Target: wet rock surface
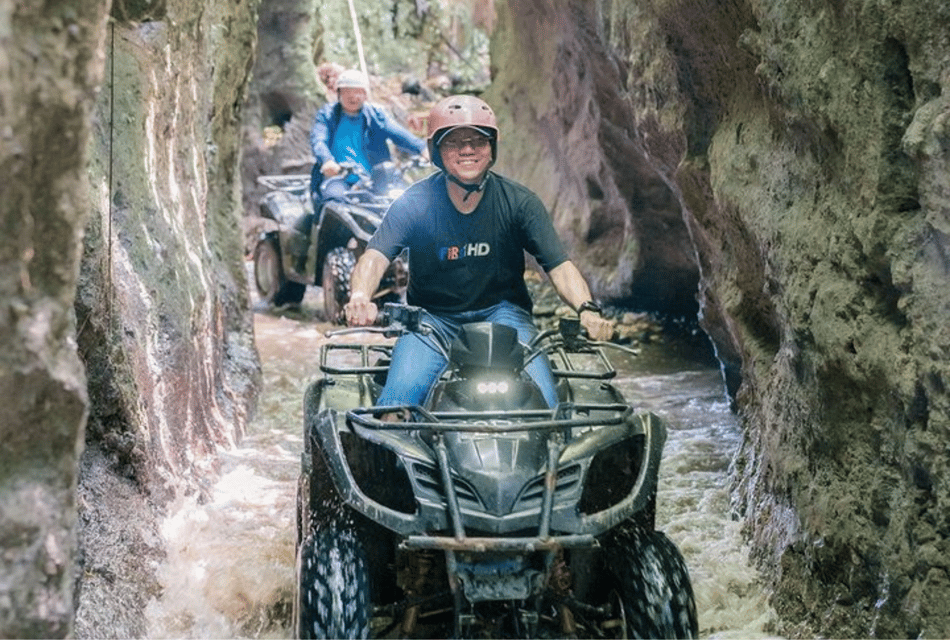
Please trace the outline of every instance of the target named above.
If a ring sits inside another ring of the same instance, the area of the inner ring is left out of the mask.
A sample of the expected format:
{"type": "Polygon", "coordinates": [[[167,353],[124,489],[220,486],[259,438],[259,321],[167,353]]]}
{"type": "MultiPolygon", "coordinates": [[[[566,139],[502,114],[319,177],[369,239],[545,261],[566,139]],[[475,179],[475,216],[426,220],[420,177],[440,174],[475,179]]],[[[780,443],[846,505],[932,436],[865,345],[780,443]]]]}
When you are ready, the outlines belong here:
{"type": "Polygon", "coordinates": [[[251,61],[256,25],[253,8],[166,2],[158,14],[116,20],[105,43],[105,88],[99,95],[90,147],[93,200],[77,290],[78,348],[89,375],[90,410],[79,479],[79,559],[75,624],[78,637],[92,637],[104,629],[117,636],[140,637],[145,633],[145,605],[159,590],[154,572],[164,553],[158,528],[172,502],[205,493],[219,471],[218,453],[241,439],[260,379],[243,267],[239,200],[233,187],[238,172],[240,99],[251,61]]]}
{"type": "Polygon", "coordinates": [[[71,631],[77,479],[76,456],[81,445],[88,404],[85,375],[75,347],[76,326],[72,305],[88,201],[84,186],[85,152],[93,95],[101,77],[101,65],[96,63],[97,43],[102,37],[105,8],[101,2],[56,9],[0,0],[0,223],[5,231],[0,236],[0,409],[0,637],[63,637],[71,631]]]}
{"type": "MultiPolygon", "coordinates": [[[[676,313],[696,309],[727,370],[742,372],[735,401],[743,419],[745,440],[734,464],[735,498],[789,636],[947,637],[950,633],[950,475],[946,446],[950,438],[950,297],[950,164],[948,78],[950,8],[941,0],[858,2],[528,1],[496,4],[492,87],[483,95],[496,106],[504,133],[498,169],[540,192],[598,297],[621,307],[676,313]]],[[[150,594],[149,563],[123,564],[133,554],[158,557],[149,534],[166,501],[181,493],[198,493],[215,471],[217,449],[239,437],[258,381],[248,310],[238,198],[241,107],[252,59],[257,3],[118,2],[32,7],[0,0],[0,154],[3,236],[0,391],[11,400],[0,409],[0,539],[4,548],[0,597],[0,634],[62,636],[71,633],[74,575],[79,575],[77,635],[85,636],[119,607],[134,610],[150,594]],[[115,521],[131,513],[143,518],[134,540],[115,521]],[[84,439],[92,456],[78,462],[84,439]]],[[[115,614],[130,636],[142,629],[134,614],[115,614]]]]}
{"type": "MultiPolygon", "coordinates": [[[[505,102],[516,155],[509,168],[531,184],[541,183],[538,172],[571,176],[536,158],[571,158],[562,164],[579,172],[606,164],[608,174],[621,175],[623,163],[599,153],[578,158],[549,146],[582,128],[605,149],[620,140],[649,163],[677,197],[697,260],[702,321],[725,364],[742,370],[737,402],[747,434],[735,462],[736,498],[762,567],[774,582],[776,609],[790,622],[781,632],[794,636],[944,637],[950,634],[948,560],[950,486],[945,451],[950,429],[946,384],[950,343],[947,288],[948,174],[947,29],[950,11],[944,3],[706,3],[668,2],[559,3],[540,1],[505,5],[494,42],[500,50],[521,52],[499,68],[492,90],[496,102],[505,102]],[[620,80],[617,100],[605,92],[580,90],[615,72],[620,80]],[[586,96],[585,109],[575,109],[565,97],[586,96]],[[605,121],[625,121],[625,128],[609,130],[605,121]]],[[[546,201],[569,205],[583,192],[568,179],[554,182],[546,201]]],[[[605,263],[621,264],[613,252],[605,263]]]]}
{"type": "Polygon", "coordinates": [[[0,2],[0,151],[3,233],[3,310],[0,314],[0,389],[8,400],[0,413],[0,637],[140,637],[144,630],[144,605],[156,592],[153,570],[163,551],[155,531],[169,501],[181,494],[197,494],[215,473],[217,449],[238,439],[252,403],[258,371],[242,263],[236,183],[240,97],[251,59],[256,26],[253,6],[226,4],[99,2],[31,7],[16,2],[0,2]]]}

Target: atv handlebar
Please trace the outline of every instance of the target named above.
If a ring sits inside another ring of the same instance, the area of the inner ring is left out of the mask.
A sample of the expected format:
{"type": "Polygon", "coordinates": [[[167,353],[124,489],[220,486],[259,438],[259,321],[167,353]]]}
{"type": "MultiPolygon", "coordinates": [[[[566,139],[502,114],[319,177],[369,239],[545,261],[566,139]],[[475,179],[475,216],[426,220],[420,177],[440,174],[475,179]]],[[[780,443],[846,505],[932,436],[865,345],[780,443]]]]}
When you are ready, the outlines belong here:
{"type": "Polygon", "coordinates": [[[388,302],[384,304],[382,311],[378,314],[376,323],[381,326],[396,326],[406,331],[417,331],[426,326],[423,321],[421,307],[388,302]]]}
{"type": "Polygon", "coordinates": [[[579,317],[572,318],[560,318],[557,328],[544,331],[537,334],[527,346],[531,349],[540,348],[540,344],[547,340],[559,337],[568,351],[597,347],[603,347],[615,349],[639,357],[639,351],[630,347],[608,341],[596,341],[589,338],[582,326],[579,317]]]}
{"type": "MultiPolygon", "coordinates": [[[[562,349],[568,352],[582,352],[601,347],[611,348],[636,356],[640,355],[638,351],[626,346],[610,342],[591,340],[581,326],[579,318],[560,318],[557,328],[540,332],[525,346],[528,353],[525,361],[525,365],[535,358],[562,349]]],[[[380,333],[387,337],[397,337],[405,333],[414,332],[427,335],[432,333],[432,327],[423,320],[423,308],[406,304],[387,302],[379,313],[373,326],[365,327],[355,327],[328,332],[327,337],[360,332],[380,333]]],[[[438,344],[448,360],[449,345],[438,344]]]]}

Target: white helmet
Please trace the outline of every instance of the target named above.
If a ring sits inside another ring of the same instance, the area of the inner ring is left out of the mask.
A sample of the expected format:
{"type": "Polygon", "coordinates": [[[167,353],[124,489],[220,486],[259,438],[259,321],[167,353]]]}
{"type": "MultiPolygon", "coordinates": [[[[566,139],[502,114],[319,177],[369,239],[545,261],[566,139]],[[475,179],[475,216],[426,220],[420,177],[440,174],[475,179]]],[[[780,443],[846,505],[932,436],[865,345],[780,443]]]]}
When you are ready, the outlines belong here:
{"type": "Polygon", "coordinates": [[[340,73],[336,81],[336,87],[338,90],[344,88],[356,88],[363,89],[368,91],[369,87],[369,83],[365,75],[360,71],[356,69],[347,69],[340,73]]]}

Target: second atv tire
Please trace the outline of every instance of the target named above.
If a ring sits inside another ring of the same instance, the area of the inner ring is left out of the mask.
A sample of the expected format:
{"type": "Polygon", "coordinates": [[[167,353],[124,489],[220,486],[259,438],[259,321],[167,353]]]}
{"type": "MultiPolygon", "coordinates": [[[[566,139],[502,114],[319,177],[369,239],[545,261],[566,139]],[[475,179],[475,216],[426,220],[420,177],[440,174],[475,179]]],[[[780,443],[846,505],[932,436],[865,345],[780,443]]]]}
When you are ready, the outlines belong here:
{"type": "Polygon", "coordinates": [[[326,256],[322,273],[322,283],[326,321],[338,324],[344,323],[343,308],[349,300],[350,294],[350,277],[357,261],[352,251],[344,247],[333,248],[326,256]]]}
{"type": "Polygon", "coordinates": [[[303,299],[307,285],[287,280],[283,270],[280,248],[275,238],[269,236],[260,240],[254,248],[254,274],[255,284],[259,295],[262,300],[276,307],[292,304],[299,304],[303,299]]]}

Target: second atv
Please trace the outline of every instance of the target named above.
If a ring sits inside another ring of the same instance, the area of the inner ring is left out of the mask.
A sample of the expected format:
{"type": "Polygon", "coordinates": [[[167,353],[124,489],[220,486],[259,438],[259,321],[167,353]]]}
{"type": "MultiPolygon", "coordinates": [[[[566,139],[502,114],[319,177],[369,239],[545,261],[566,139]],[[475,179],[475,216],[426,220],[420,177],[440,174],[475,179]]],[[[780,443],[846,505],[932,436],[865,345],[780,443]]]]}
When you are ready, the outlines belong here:
{"type": "MultiPolygon", "coordinates": [[[[409,184],[410,176],[416,175],[429,164],[419,156],[402,163],[386,162],[376,166],[370,175],[356,163],[344,163],[342,174],[323,181],[319,188],[326,190],[334,183],[345,182],[350,185],[342,199],[323,199],[316,215],[311,194],[311,176],[307,174],[260,176],[257,181],[269,190],[261,200],[260,211],[267,222],[254,248],[254,281],[262,300],[276,307],[300,304],[309,285],[322,286],[324,295],[324,312],[328,322],[342,322],[342,309],[349,298],[349,278],[356,261],[379,224],[389,205],[409,184]]],[[[397,258],[390,266],[376,294],[378,304],[401,300],[408,282],[408,273],[404,261],[397,258]]]]}

